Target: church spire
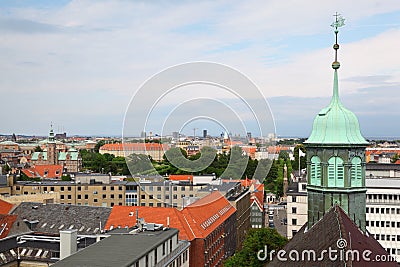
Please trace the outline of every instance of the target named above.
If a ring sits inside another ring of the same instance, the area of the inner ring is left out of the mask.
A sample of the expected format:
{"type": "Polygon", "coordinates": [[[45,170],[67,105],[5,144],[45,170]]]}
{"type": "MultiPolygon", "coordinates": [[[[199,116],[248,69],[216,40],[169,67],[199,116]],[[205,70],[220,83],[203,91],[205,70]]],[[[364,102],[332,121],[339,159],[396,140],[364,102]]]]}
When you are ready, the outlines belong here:
{"type": "Polygon", "coordinates": [[[335,59],[333,63],[332,62],[332,67],[334,70],[334,85],[333,90],[332,103],[340,103],[339,99],[338,86],[338,76],[337,71],[340,67],[340,63],[338,61],[337,56],[338,58],[338,53],[337,53],[339,48],[338,39],[338,32],[340,31],[337,29],[345,25],[344,23],[345,19],[339,14],[336,11],[335,17],[335,21],[330,26],[334,28],[335,38],[335,45],[334,43],[333,48],[335,51],[335,59]]]}
{"type": "Polygon", "coordinates": [[[51,142],[55,142],[55,138],[53,128],[53,124],[51,123],[50,131],[49,134],[48,139],[49,143],[51,142]]]}

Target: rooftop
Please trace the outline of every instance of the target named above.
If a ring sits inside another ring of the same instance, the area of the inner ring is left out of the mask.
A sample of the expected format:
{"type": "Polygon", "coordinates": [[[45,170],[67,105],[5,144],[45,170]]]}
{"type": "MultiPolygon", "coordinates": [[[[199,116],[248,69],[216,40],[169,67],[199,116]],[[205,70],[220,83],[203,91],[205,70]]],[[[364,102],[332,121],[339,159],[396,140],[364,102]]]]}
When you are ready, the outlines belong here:
{"type": "Polygon", "coordinates": [[[94,267],[125,266],[129,266],[145,256],[147,253],[155,248],[178,233],[178,229],[168,229],[168,230],[145,232],[138,234],[132,234],[112,235],[84,249],[79,251],[71,256],[52,265],[56,267],[67,266],[89,266],[94,267]]]}
{"type": "Polygon", "coordinates": [[[133,227],[136,223],[136,211],[138,211],[138,216],[146,221],[150,221],[155,223],[167,225],[167,218],[169,218],[169,226],[175,228],[179,229],[179,237],[183,240],[192,240],[196,238],[203,238],[209,234],[237,210],[217,191],[215,191],[186,207],[180,211],[174,208],[155,207],[135,206],[114,206],[105,226],[106,230],[119,227],[133,227]]]}
{"type": "Polygon", "coordinates": [[[280,261],[275,257],[270,266],[303,266],[307,267],[316,266],[342,266],[365,267],[386,266],[384,267],[398,266],[397,262],[381,262],[373,261],[377,255],[383,255],[389,257],[387,251],[371,236],[367,233],[363,233],[351,219],[346,214],[339,206],[334,206],[325,214],[323,218],[314,225],[311,229],[307,229],[307,223],[300,229],[283,249],[288,253],[293,250],[297,251],[301,256],[304,251],[314,251],[317,255],[315,259],[301,261],[301,264],[297,261],[292,260],[286,256],[287,261],[280,261]],[[347,259],[339,256],[341,251],[346,254],[350,249],[353,251],[358,251],[360,256],[358,260],[347,259]],[[371,253],[368,257],[372,261],[368,261],[362,257],[362,253],[368,249],[371,253]],[[333,254],[337,258],[329,257],[328,253],[323,254],[323,250],[327,251],[330,249],[338,252],[333,254]],[[337,245],[344,244],[342,249],[337,245]],[[317,259],[323,255],[325,256],[321,259],[317,259]]]}
{"type": "Polygon", "coordinates": [[[0,214],[8,214],[11,210],[13,206],[14,205],[10,203],[0,199],[0,214]]]}
{"type": "Polygon", "coordinates": [[[79,234],[91,235],[100,233],[108,218],[111,212],[111,208],[59,204],[47,204],[28,202],[23,202],[13,210],[12,214],[17,214],[21,219],[26,221],[30,225],[32,230],[36,232],[50,234],[58,234],[60,230],[73,229],[77,229],[79,234]]]}

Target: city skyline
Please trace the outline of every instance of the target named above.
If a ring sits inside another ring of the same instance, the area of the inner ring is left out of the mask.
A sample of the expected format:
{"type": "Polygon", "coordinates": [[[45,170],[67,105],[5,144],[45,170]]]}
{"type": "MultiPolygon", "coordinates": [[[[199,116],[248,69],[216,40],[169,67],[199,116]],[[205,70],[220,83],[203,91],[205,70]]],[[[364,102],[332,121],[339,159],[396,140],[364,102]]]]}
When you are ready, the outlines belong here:
{"type": "MultiPolygon", "coordinates": [[[[3,110],[12,111],[10,117],[3,119],[0,134],[47,135],[51,121],[71,135],[121,135],[124,114],[130,98],[143,82],[156,73],[173,65],[193,61],[211,61],[234,67],[252,79],[267,98],[274,116],[278,135],[308,137],[314,115],[328,103],[332,92],[332,69],[334,36],[329,26],[334,19],[333,14],[337,11],[346,17],[346,25],[339,35],[339,60],[342,66],[339,72],[339,93],[344,104],[358,116],[363,136],[392,137],[398,136],[398,131],[393,122],[400,114],[396,106],[400,98],[399,88],[400,82],[399,61],[396,56],[400,38],[400,29],[398,19],[400,12],[400,2],[388,1],[379,4],[360,1],[349,3],[342,1],[314,5],[311,1],[299,4],[274,1],[266,3],[254,2],[231,5],[227,2],[186,2],[179,5],[169,2],[150,3],[136,2],[34,1],[15,2],[3,1],[0,5],[0,30],[5,38],[0,39],[0,47],[3,51],[1,65],[3,77],[0,82],[4,99],[2,106],[3,110]]],[[[162,108],[171,109],[167,102],[162,108]]]]}

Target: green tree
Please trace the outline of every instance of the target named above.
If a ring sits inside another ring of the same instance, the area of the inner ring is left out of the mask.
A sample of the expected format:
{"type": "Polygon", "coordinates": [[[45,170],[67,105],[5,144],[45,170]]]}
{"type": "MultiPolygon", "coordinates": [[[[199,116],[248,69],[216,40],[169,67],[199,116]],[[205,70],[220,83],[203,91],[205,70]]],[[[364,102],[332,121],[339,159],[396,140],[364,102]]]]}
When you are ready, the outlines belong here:
{"type": "Polygon", "coordinates": [[[289,159],[289,155],[288,151],[284,150],[281,150],[278,157],[280,159],[286,160],[289,159]]]}
{"type": "Polygon", "coordinates": [[[43,152],[43,151],[40,146],[36,146],[34,150],[36,152],[43,152]]]}
{"type": "Polygon", "coordinates": [[[281,249],[285,246],[288,241],[286,238],[281,236],[275,229],[267,228],[261,228],[259,229],[250,229],[245,239],[243,244],[243,248],[225,261],[224,264],[225,267],[234,267],[238,266],[249,267],[254,267],[263,266],[271,260],[267,256],[265,261],[259,260],[257,256],[258,252],[265,249],[266,245],[269,252],[273,250],[277,251],[281,249]]]}
{"type": "Polygon", "coordinates": [[[100,140],[100,142],[99,140],[95,146],[94,151],[95,152],[97,152],[98,153],[101,146],[102,146],[106,143],[105,142],[104,140],[100,140]]]}

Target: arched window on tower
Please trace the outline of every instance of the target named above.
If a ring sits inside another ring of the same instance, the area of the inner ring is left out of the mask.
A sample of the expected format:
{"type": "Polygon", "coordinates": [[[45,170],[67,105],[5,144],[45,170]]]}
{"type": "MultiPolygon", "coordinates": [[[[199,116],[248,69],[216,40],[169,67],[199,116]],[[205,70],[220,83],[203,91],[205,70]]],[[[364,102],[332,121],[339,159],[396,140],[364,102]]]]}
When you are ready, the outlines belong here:
{"type": "Polygon", "coordinates": [[[344,187],[344,170],[343,161],[340,157],[334,156],[335,157],[331,157],[328,161],[328,186],[331,187],[344,187]]]}
{"type": "Polygon", "coordinates": [[[354,157],[351,162],[352,163],[351,168],[351,186],[357,187],[361,187],[362,185],[362,173],[361,158],[359,157],[354,157]]]}
{"type": "Polygon", "coordinates": [[[310,175],[310,184],[320,186],[321,184],[321,161],[319,157],[318,156],[314,156],[311,158],[310,175]]]}

